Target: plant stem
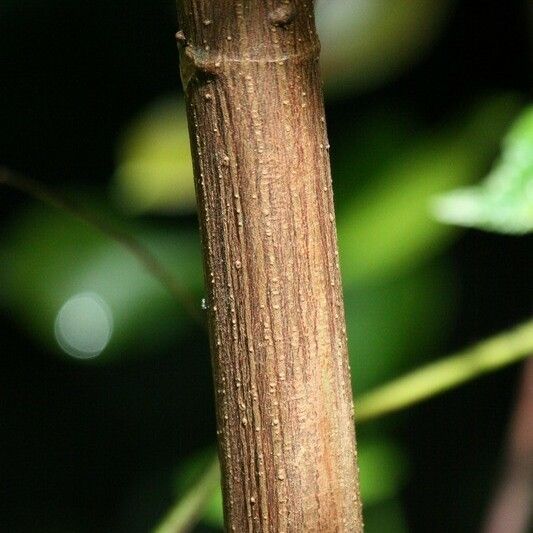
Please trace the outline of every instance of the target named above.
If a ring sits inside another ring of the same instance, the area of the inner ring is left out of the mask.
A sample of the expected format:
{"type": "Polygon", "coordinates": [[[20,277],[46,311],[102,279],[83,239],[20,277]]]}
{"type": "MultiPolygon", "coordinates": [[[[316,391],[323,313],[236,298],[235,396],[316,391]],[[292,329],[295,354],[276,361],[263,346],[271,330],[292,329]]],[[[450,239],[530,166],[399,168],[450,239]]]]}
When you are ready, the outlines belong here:
{"type": "Polygon", "coordinates": [[[195,303],[196,299],[160,261],[149,249],[133,236],[117,228],[97,214],[62,197],[42,184],[25,176],[19,175],[0,166],[0,184],[7,186],[55,208],[70,215],[95,229],[121,246],[134,256],[143,267],[166,288],[169,293],[184,309],[193,320],[203,326],[204,322],[195,303]]]}
{"type": "Polygon", "coordinates": [[[183,0],[178,2],[181,73],[186,96],[204,254],[225,516],[227,530],[240,532],[362,532],[362,523],[357,474],[352,399],[335,228],[328,147],[318,62],[319,45],[314,23],[312,0],[183,0]]]}
{"type": "MultiPolygon", "coordinates": [[[[533,353],[533,319],[510,330],[501,333],[457,354],[453,354],[428,365],[405,376],[363,395],[359,398],[356,420],[360,423],[368,422],[386,414],[408,407],[489,372],[495,371],[504,366],[525,358],[533,353]],[[456,379],[447,381],[447,386],[442,388],[437,372],[454,367],[462,370],[454,372],[456,379]],[[424,391],[423,397],[417,387],[412,388],[411,383],[418,384],[421,373],[430,376],[430,384],[424,391]],[[401,381],[401,394],[397,394],[394,401],[386,402],[383,399],[396,390],[401,381]]],[[[202,499],[202,506],[184,505],[185,500],[199,501],[189,496],[179,501],[177,505],[181,510],[183,523],[188,528],[193,527],[200,517],[208,498],[202,499]]],[[[212,495],[218,485],[218,480],[210,476],[206,482],[209,470],[218,465],[218,459],[215,457],[204,475],[189,493],[194,494],[198,491],[212,495]]],[[[188,529],[173,528],[165,530],[165,533],[185,533],[188,529]]],[[[163,533],[160,528],[171,524],[166,518],[162,525],[153,533],[163,533]]],[[[175,513],[171,512],[169,517],[175,513]]]]}
{"type": "Polygon", "coordinates": [[[457,386],[482,374],[493,371],[533,354],[533,321],[528,321],[510,330],[490,338],[460,352],[416,370],[358,398],[356,417],[358,421],[362,421],[384,415],[391,412],[399,410],[457,386]]]}

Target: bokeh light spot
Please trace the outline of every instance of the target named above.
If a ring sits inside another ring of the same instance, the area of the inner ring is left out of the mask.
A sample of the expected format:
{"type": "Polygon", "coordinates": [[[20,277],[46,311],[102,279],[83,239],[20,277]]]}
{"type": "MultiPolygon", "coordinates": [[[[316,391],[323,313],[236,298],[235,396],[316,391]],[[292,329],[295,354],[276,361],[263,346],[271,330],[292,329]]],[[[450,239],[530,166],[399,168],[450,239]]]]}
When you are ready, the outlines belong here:
{"type": "Polygon", "coordinates": [[[65,352],[75,358],[86,359],[97,357],[105,349],[111,338],[113,326],[112,313],[106,302],[96,293],[87,292],[74,295],[64,303],[57,315],[55,322],[55,334],[57,342],[65,352]]]}

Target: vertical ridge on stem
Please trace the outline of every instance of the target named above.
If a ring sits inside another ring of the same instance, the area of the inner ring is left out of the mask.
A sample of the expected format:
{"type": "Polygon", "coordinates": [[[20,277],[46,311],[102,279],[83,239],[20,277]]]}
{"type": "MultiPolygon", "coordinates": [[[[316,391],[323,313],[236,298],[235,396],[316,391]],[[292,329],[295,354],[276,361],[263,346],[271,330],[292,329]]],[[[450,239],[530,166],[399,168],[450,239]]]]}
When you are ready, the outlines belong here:
{"type": "Polygon", "coordinates": [[[246,532],[362,532],[351,391],[328,150],[318,59],[319,46],[314,23],[312,1],[299,0],[183,0],[178,3],[181,75],[186,94],[205,266],[226,524],[229,531],[246,532]]]}

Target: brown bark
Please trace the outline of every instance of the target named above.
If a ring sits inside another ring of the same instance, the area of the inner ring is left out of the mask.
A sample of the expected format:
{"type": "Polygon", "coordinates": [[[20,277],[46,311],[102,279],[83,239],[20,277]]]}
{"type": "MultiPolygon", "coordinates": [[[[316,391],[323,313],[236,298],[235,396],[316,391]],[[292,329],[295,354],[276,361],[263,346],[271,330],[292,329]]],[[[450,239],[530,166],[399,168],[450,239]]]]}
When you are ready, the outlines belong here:
{"type": "Polygon", "coordinates": [[[186,94],[205,263],[207,294],[226,525],[231,532],[362,532],[351,391],[326,131],[318,61],[319,45],[314,24],[312,1],[297,0],[183,0],[177,3],[181,28],[177,35],[180,50],[182,79],[186,94]]]}

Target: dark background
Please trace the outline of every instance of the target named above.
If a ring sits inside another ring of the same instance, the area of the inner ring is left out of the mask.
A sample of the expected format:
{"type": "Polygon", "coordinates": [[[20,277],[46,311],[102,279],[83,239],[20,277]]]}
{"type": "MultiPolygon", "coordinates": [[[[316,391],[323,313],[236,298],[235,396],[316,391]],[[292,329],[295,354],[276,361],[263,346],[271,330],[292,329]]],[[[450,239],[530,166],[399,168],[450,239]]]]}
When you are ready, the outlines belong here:
{"type": "MultiPolygon", "coordinates": [[[[109,365],[89,365],[58,357],[54,350],[32,335],[8,305],[0,309],[0,384],[1,470],[0,529],[13,532],[41,532],[149,531],[173,502],[173,480],[181,460],[213,442],[214,422],[207,341],[199,327],[190,326],[187,335],[176,335],[154,356],[120,360],[109,365]]],[[[128,0],[81,2],[55,0],[5,1],[0,10],[0,164],[61,190],[86,191],[96,199],[106,188],[114,170],[117,138],[126,123],[158,95],[181,92],[174,35],[177,25],[172,1],[128,0]]],[[[401,443],[409,459],[409,477],[398,493],[409,532],[469,532],[479,529],[500,471],[506,429],[521,367],[514,365],[386,419],[387,432],[401,443]]],[[[527,1],[458,2],[453,8],[434,46],[400,73],[377,87],[328,100],[327,110],[334,166],[346,156],[334,147],[344,146],[347,130],[353,130],[369,108],[399,109],[430,129],[468,108],[478,97],[500,91],[513,91],[526,101],[531,91],[531,19],[527,1]]],[[[431,357],[442,355],[524,320],[531,309],[530,239],[499,236],[472,230],[463,233],[433,261],[444,261],[455,273],[454,317],[439,341],[428,344],[431,357]]],[[[4,188],[0,193],[0,233],[7,235],[31,200],[4,188]]],[[[196,227],[193,214],[172,218],[151,214],[141,219],[172,230],[176,227],[196,227]]],[[[338,190],[353,188],[348,176],[334,173],[338,190]]],[[[0,259],[0,269],[11,259],[6,253],[0,259]]],[[[354,133],[355,144],[364,133],[354,133]]]]}

